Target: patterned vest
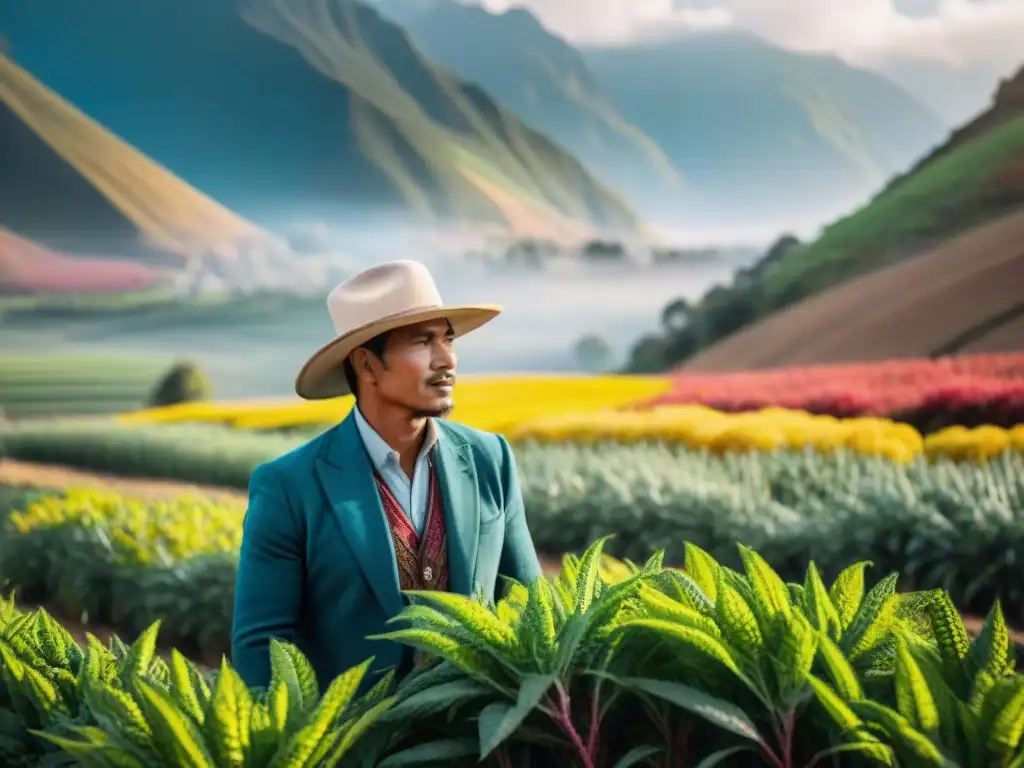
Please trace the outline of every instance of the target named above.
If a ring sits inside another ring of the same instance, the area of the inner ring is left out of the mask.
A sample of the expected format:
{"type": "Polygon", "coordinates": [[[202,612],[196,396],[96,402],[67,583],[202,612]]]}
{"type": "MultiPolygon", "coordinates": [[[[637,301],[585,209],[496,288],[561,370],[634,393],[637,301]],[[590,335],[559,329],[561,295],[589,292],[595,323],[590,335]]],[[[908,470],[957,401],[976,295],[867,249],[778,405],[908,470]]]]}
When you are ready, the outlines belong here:
{"type": "Polygon", "coordinates": [[[417,534],[409,519],[379,474],[374,474],[384,511],[388,521],[398,567],[400,588],[405,589],[448,591],[447,544],[442,493],[433,461],[429,461],[430,477],[428,496],[427,515],[422,538],[417,534]]]}

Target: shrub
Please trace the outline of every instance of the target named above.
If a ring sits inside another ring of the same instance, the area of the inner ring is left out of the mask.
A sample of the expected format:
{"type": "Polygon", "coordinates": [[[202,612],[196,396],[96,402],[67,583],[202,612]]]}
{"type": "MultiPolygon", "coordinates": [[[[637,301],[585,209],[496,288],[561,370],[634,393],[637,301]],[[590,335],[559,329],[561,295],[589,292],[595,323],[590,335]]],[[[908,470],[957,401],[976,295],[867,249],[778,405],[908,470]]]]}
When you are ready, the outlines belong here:
{"type": "Polygon", "coordinates": [[[149,407],[157,407],[208,400],[212,395],[212,385],[204,373],[196,364],[188,361],[175,364],[155,388],[148,403],[149,407]]]}

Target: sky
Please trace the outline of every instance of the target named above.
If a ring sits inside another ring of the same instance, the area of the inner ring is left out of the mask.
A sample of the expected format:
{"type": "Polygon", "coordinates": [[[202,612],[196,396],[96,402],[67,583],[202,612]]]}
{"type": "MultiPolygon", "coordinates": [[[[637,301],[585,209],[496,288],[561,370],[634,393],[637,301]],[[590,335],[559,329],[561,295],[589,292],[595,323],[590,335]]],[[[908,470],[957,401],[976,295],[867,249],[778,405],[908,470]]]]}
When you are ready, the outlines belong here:
{"type": "Polygon", "coordinates": [[[818,53],[834,53],[852,64],[879,68],[893,61],[923,60],[954,69],[974,67],[1005,75],[1019,66],[1024,55],[1024,0],[476,0],[495,12],[516,6],[527,6],[553,31],[580,45],[614,45],[663,36],[690,29],[737,28],[752,31],[787,49],[818,53]]]}

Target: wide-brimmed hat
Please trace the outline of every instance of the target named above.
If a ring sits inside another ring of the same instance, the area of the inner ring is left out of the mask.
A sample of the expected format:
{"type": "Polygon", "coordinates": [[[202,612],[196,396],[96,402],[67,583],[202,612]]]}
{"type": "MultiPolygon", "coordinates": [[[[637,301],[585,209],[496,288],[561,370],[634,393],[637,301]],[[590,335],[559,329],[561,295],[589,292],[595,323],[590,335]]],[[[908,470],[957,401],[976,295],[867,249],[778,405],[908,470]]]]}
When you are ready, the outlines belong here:
{"type": "Polygon", "coordinates": [[[448,320],[457,338],[487,323],[503,311],[500,305],[484,304],[445,306],[432,276],[424,264],[411,260],[398,260],[377,265],[356,274],[333,289],[327,300],[327,307],[337,336],[312,355],[298,374],[295,384],[295,392],[304,399],[324,399],[348,394],[350,389],[343,371],[343,362],[353,350],[381,333],[400,327],[439,318],[448,320]]]}

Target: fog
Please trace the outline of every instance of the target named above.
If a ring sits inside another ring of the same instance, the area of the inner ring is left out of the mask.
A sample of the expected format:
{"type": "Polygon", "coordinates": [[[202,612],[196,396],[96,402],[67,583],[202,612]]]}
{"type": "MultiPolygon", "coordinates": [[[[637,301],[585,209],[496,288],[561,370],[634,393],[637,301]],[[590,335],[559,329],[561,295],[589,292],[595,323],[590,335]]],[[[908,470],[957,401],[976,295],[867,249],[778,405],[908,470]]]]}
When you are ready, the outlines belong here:
{"type": "MultiPolygon", "coordinates": [[[[567,372],[580,370],[571,348],[582,334],[599,333],[614,349],[613,365],[623,362],[632,343],[643,333],[657,330],[660,310],[670,300],[680,296],[696,299],[714,282],[728,279],[734,266],[722,263],[640,269],[635,267],[580,265],[568,274],[447,264],[431,266],[446,304],[481,302],[502,304],[506,310],[496,320],[457,342],[460,373],[535,372],[567,372]]],[[[58,338],[52,329],[18,333],[17,344],[25,352],[71,352],[107,355],[127,354],[193,359],[212,377],[217,398],[291,396],[294,377],[307,355],[333,336],[326,306],[315,304],[295,315],[265,315],[254,322],[133,330],[129,321],[63,330],[58,338]]]]}

